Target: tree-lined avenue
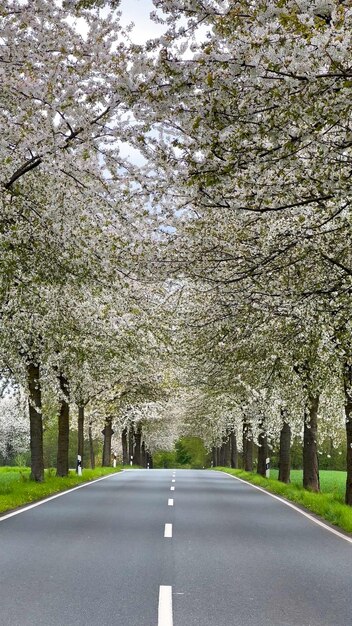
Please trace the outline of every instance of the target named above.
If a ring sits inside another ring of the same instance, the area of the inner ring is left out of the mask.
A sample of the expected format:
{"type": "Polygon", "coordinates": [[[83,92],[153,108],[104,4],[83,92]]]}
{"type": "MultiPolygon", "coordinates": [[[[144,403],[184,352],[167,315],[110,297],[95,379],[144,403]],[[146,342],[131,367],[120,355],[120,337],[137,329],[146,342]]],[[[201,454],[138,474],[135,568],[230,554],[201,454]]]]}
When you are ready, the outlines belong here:
{"type": "Polygon", "coordinates": [[[172,509],[169,505],[172,470],[132,470],[113,476],[0,522],[0,547],[2,562],[0,586],[1,624],[32,626],[56,626],[77,624],[128,624],[132,626],[165,626],[157,620],[160,588],[168,599],[168,588],[172,587],[173,626],[258,626],[345,626],[350,623],[349,605],[344,602],[352,575],[351,547],[348,543],[276,500],[246,484],[223,474],[207,471],[177,470],[172,509]],[[165,524],[172,524],[172,537],[164,538],[165,524]]]}

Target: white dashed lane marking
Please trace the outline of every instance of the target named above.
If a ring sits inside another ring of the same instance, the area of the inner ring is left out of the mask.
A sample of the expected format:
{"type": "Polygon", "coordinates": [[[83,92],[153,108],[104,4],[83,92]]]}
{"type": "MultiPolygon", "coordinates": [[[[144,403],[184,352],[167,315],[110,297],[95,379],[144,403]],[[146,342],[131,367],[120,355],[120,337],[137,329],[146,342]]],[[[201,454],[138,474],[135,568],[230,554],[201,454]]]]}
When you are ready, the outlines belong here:
{"type": "Polygon", "coordinates": [[[158,619],[158,626],[173,626],[172,596],[172,586],[160,586],[159,591],[158,619]]]}
{"type": "Polygon", "coordinates": [[[164,534],[164,538],[172,538],[172,524],[170,523],[166,523],[165,525],[164,534]]]}

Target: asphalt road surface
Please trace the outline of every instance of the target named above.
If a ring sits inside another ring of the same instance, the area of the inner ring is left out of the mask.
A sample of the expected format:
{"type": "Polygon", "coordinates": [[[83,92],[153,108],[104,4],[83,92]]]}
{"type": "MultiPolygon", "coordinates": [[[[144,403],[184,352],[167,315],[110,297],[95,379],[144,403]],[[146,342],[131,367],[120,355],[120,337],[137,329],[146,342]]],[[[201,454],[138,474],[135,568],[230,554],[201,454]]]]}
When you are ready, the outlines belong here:
{"type": "Polygon", "coordinates": [[[352,544],[321,527],[284,504],[244,483],[219,472],[173,470],[131,470],[112,476],[76,490],[12,517],[0,519],[0,626],[336,626],[352,626],[352,544]]]}

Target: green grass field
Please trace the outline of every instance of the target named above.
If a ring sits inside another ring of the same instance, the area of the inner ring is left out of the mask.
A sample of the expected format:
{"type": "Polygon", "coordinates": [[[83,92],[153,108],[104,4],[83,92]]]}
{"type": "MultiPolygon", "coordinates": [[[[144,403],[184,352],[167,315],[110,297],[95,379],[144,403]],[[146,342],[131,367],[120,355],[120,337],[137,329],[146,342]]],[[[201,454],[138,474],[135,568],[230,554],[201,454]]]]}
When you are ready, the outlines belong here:
{"type": "Polygon", "coordinates": [[[121,467],[113,468],[99,467],[94,470],[88,469],[84,469],[81,478],[74,471],[70,471],[69,476],[64,478],[57,478],[55,475],[55,470],[46,470],[44,483],[37,483],[30,480],[30,472],[29,468],[15,467],[0,467],[0,513],[25,505],[44,498],[77,485],[121,470],[121,467]]]}
{"type": "MultiPolygon", "coordinates": [[[[334,494],[337,500],[344,502],[346,483],[346,472],[340,471],[324,470],[320,470],[319,474],[320,476],[321,493],[327,493],[334,494]]],[[[291,470],[291,484],[299,486],[302,486],[303,472],[302,470],[291,470]]],[[[278,475],[278,470],[273,469],[270,473],[271,478],[277,479],[278,475]]]]}
{"type": "Polygon", "coordinates": [[[302,471],[293,471],[291,474],[291,483],[287,485],[278,481],[275,477],[278,471],[272,470],[270,480],[256,474],[228,468],[215,468],[214,469],[226,472],[263,488],[268,491],[300,505],[326,520],[332,524],[352,534],[352,507],[348,506],[344,504],[344,496],[346,476],[346,472],[334,471],[320,471],[321,489],[322,493],[314,493],[302,488],[302,471]]]}

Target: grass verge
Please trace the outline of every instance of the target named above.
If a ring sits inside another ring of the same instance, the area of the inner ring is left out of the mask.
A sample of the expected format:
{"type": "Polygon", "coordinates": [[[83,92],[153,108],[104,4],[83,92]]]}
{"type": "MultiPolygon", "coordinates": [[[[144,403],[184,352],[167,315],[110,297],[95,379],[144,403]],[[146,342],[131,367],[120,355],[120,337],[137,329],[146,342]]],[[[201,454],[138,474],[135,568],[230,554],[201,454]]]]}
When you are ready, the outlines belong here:
{"type": "Polygon", "coordinates": [[[0,467],[0,514],[34,502],[71,488],[83,483],[88,482],[106,475],[121,471],[122,467],[112,468],[100,467],[93,470],[89,469],[83,469],[82,476],[78,476],[75,471],[70,471],[68,477],[60,478],[55,476],[55,470],[51,469],[45,471],[45,480],[42,484],[30,480],[30,472],[29,468],[10,467],[0,467]]]}
{"type": "Polygon", "coordinates": [[[339,494],[334,493],[317,493],[311,492],[296,484],[292,484],[286,485],[273,478],[268,479],[253,473],[245,472],[246,471],[220,467],[216,467],[215,470],[219,470],[242,479],[248,482],[261,487],[270,492],[280,496],[305,508],[346,532],[352,533],[352,507],[342,503],[339,494]]]}

